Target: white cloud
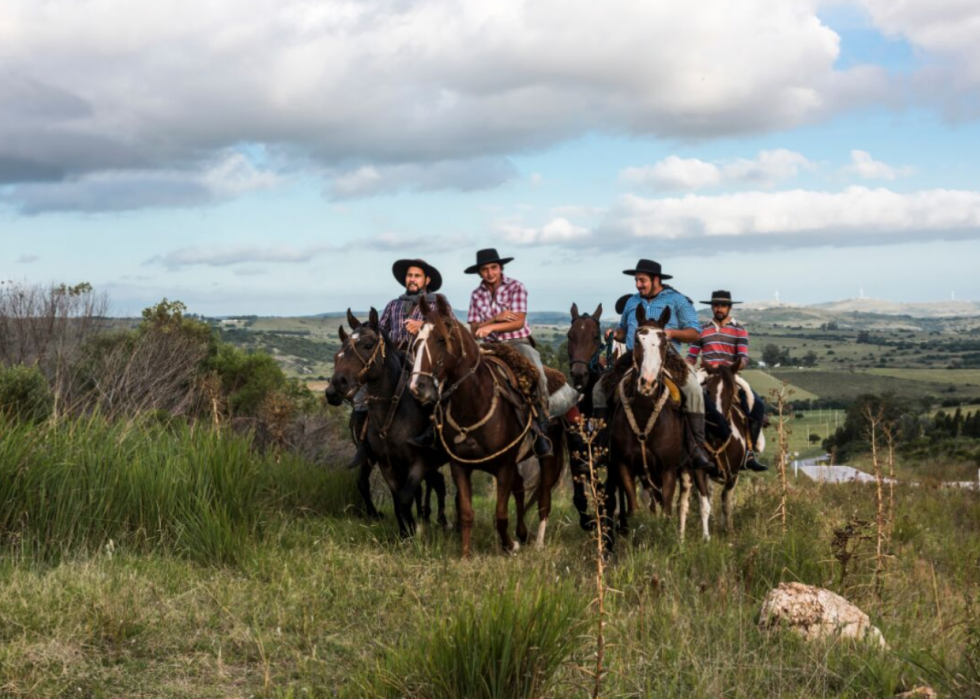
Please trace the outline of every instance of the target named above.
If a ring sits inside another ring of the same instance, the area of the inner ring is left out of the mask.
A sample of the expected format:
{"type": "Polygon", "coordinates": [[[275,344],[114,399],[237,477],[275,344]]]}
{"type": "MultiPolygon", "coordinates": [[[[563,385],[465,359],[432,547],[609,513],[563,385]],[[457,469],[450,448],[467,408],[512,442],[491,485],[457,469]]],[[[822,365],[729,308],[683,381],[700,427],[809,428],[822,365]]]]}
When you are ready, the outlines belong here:
{"type": "Polygon", "coordinates": [[[24,254],[19,257],[16,261],[16,263],[21,264],[31,264],[41,259],[38,255],[24,254]]]}
{"type": "Polygon", "coordinates": [[[710,163],[696,158],[684,159],[673,154],[651,166],[626,168],[620,174],[620,179],[627,183],[650,188],[657,191],[686,191],[732,184],[771,187],[783,180],[795,177],[801,169],[813,168],[813,164],[802,154],[784,149],[760,151],[755,159],[739,159],[729,162],[710,163]]]}
{"type": "Polygon", "coordinates": [[[588,229],[573,224],[565,218],[557,218],[540,227],[527,227],[511,224],[500,224],[497,231],[507,240],[516,244],[524,245],[569,243],[588,238],[590,234],[588,229]]]}
{"type": "Polygon", "coordinates": [[[515,177],[518,171],[508,160],[501,158],[482,158],[468,161],[444,161],[428,164],[406,164],[383,166],[366,165],[335,177],[328,187],[328,196],[332,199],[348,199],[409,191],[434,191],[452,189],[463,191],[473,191],[497,186],[515,177]]]}
{"type": "Polygon", "coordinates": [[[868,152],[860,150],[851,150],[851,164],[842,168],[842,172],[860,177],[864,179],[871,179],[894,180],[901,176],[911,175],[914,169],[909,166],[893,167],[883,162],[874,160],[868,152]]]}
{"type": "Polygon", "coordinates": [[[920,50],[920,54],[926,65],[915,77],[913,84],[920,95],[927,99],[939,99],[944,102],[949,116],[957,118],[980,118],[980,45],[980,6],[972,0],[859,0],[869,13],[876,26],[886,35],[903,37],[920,50]]]}
{"type": "MultiPolygon", "coordinates": [[[[712,137],[790,128],[879,99],[886,88],[884,72],[871,67],[837,68],[839,37],[816,17],[813,0],[704,0],[696,12],[675,3],[499,0],[490,4],[447,0],[324,0],[214,0],[203,5],[185,0],[163,0],[152,5],[121,0],[66,3],[7,0],[0,10],[0,170],[0,182],[66,181],[75,184],[104,173],[198,172],[219,153],[243,143],[266,145],[274,157],[347,173],[339,193],[369,191],[394,178],[397,190],[432,187],[426,168],[398,173],[401,165],[497,158],[595,132],[673,137],[712,137]]],[[[145,176],[131,180],[131,189],[156,189],[157,178],[145,176]]],[[[163,202],[141,192],[129,198],[163,202]]],[[[64,195],[92,203],[83,192],[64,195]]]]}
{"type": "Polygon", "coordinates": [[[188,247],[178,249],[161,256],[156,256],[143,263],[148,265],[159,264],[172,270],[198,265],[222,267],[243,264],[268,263],[281,263],[294,264],[305,263],[325,254],[338,251],[337,247],[326,245],[304,247],[299,249],[287,246],[260,247],[256,246],[188,247]]]}
{"type": "Polygon", "coordinates": [[[243,193],[273,187],[281,180],[275,173],[257,168],[242,153],[228,153],[216,163],[200,171],[164,170],[118,170],[90,173],[60,181],[27,183],[13,186],[5,193],[0,190],[0,204],[7,204],[28,215],[54,211],[79,211],[83,212],[118,211],[163,207],[197,207],[226,201],[243,193]]]}
{"type": "Polygon", "coordinates": [[[676,248],[709,251],[783,247],[809,247],[826,245],[883,244],[939,238],[980,238],[980,192],[936,189],[909,193],[899,193],[881,188],[850,187],[840,192],[821,192],[802,190],[771,192],[746,192],[714,196],[688,195],[674,198],[652,199],[629,195],[621,197],[593,235],[581,242],[592,245],[601,240],[605,246],[615,240],[648,246],[651,242],[676,248]]]}

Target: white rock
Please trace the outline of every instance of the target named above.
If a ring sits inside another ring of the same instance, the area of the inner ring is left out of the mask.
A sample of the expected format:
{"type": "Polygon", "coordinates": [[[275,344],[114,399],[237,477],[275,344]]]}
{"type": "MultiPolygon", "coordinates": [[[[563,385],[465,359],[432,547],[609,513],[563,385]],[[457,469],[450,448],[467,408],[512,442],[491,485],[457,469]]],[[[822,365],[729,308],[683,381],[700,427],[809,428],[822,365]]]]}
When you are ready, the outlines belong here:
{"type": "Polygon", "coordinates": [[[883,648],[888,647],[879,629],[872,625],[869,618],[865,613],[842,597],[828,590],[795,582],[781,584],[767,594],[762,606],[759,624],[764,629],[779,627],[791,629],[809,641],[835,636],[869,641],[883,648]]]}
{"type": "Polygon", "coordinates": [[[937,695],[935,691],[931,687],[925,686],[919,686],[909,691],[896,695],[891,699],[936,699],[937,695]]]}

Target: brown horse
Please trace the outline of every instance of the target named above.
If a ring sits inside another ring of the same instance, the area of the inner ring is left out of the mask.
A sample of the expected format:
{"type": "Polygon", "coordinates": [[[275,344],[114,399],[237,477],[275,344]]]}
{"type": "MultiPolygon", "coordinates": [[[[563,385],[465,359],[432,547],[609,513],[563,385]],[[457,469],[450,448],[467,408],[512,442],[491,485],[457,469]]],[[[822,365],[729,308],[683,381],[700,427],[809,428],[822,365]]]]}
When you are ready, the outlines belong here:
{"type": "Polygon", "coordinates": [[[715,367],[704,365],[702,371],[708,376],[703,383],[707,399],[713,403],[726,423],[721,430],[708,430],[706,448],[713,458],[721,475],[719,481],[724,487],[722,498],[722,528],[729,532],[733,531],[732,511],[734,504],[734,490],[738,482],[739,473],[744,466],[748,454],[749,430],[748,420],[738,404],[738,385],[736,376],[740,364],[732,366],[722,365],[715,367]]]}
{"type": "MultiPolygon", "coordinates": [[[[697,486],[700,496],[703,537],[709,539],[708,520],[710,513],[709,484],[703,471],[685,469],[688,455],[685,445],[686,423],[679,406],[672,403],[669,390],[664,381],[665,371],[676,382],[682,382],[688,369],[683,360],[670,349],[670,342],[664,329],[670,318],[670,309],[666,308],[658,320],[647,320],[644,306],[640,305],[636,311],[638,326],[634,342],[632,367],[617,386],[618,406],[610,421],[610,478],[626,490],[631,509],[636,509],[635,477],[662,487],[663,512],[667,517],[671,515],[674,492],[679,478],[681,484],[680,501],[680,533],[682,540],[685,532],[688,496],[693,481],[697,486]]],[[[610,524],[615,501],[613,489],[607,489],[606,514],[610,524]]],[[[608,525],[605,529],[612,545],[612,528],[608,525]]]]}
{"type": "Polygon", "coordinates": [[[429,420],[429,413],[407,390],[408,370],[403,357],[380,328],[376,310],[372,307],[368,322],[363,324],[348,310],[348,320],[353,334],[348,336],[342,325],[338,331],[343,346],[334,358],[334,372],[327,390],[327,400],[336,404],[345,397],[350,398],[362,387],[366,388],[368,403],[368,422],[366,437],[372,453],[377,456],[379,469],[391,491],[400,532],[404,537],[413,534],[416,527],[411,507],[420,490],[420,483],[423,479],[437,494],[439,524],[445,525],[445,480],[438,470],[448,460],[442,451],[415,447],[408,441],[423,432],[429,420]]]}
{"type": "MultiPolygon", "coordinates": [[[[409,389],[422,403],[435,405],[434,418],[438,439],[449,455],[453,477],[456,484],[463,557],[469,556],[474,518],[471,481],[472,470],[482,470],[494,476],[497,482],[496,527],[504,552],[515,552],[520,545],[510,538],[508,517],[509,501],[512,494],[517,504],[517,538],[525,543],[529,535],[524,520],[524,483],[517,464],[530,453],[532,416],[526,403],[489,358],[485,357],[472,334],[453,315],[444,297],[438,295],[435,309],[421,299],[424,322],[415,342],[415,360],[409,389]]],[[[560,474],[560,449],[556,443],[555,456],[541,460],[538,542],[542,546],[550,508],[550,492],[560,474]]]]}

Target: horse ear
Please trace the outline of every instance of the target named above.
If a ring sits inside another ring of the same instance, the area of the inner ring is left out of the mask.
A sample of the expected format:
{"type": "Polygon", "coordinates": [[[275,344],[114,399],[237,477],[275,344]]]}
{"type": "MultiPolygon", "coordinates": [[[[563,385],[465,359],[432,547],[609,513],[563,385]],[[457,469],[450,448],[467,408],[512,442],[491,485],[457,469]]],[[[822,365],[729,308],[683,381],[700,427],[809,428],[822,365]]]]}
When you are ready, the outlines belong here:
{"type": "Polygon", "coordinates": [[[369,313],[369,324],[376,328],[379,326],[379,319],[377,310],[372,306],[369,313]]]}
{"type": "Polygon", "coordinates": [[[707,375],[712,376],[717,373],[716,367],[712,365],[707,363],[702,363],[702,369],[707,375]]]}
{"type": "Polygon", "coordinates": [[[440,314],[444,316],[451,317],[452,315],[452,310],[445,296],[441,294],[436,294],[436,307],[440,314]]]}
{"type": "Polygon", "coordinates": [[[577,303],[573,303],[571,307],[571,311],[570,311],[573,322],[579,318],[580,314],[577,305],[577,303]]]}
{"type": "Polygon", "coordinates": [[[431,308],[426,298],[426,296],[423,292],[420,296],[419,306],[421,314],[424,316],[428,315],[431,310],[431,308]]]}
{"type": "Polygon", "coordinates": [[[342,324],[338,328],[339,337],[342,343],[346,343],[348,340],[348,336],[342,324]]]}
{"type": "Polygon", "coordinates": [[[636,308],[635,313],[638,325],[642,325],[647,320],[645,306],[642,304],[638,304],[636,308]]]}
{"type": "Polygon", "coordinates": [[[665,328],[671,317],[671,308],[668,306],[664,308],[658,321],[658,324],[663,328],[665,328]]]}
{"type": "Polygon", "coordinates": [[[730,368],[733,374],[738,374],[742,369],[742,361],[738,360],[733,363],[730,368]]]}
{"type": "Polygon", "coordinates": [[[602,308],[602,304],[600,303],[597,307],[595,311],[592,316],[594,318],[597,320],[601,320],[602,308]]]}
{"type": "Polygon", "coordinates": [[[348,323],[353,330],[360,328],[361,323],[352,313],[350,308],[347,309],[347,315],[348,323]]]}

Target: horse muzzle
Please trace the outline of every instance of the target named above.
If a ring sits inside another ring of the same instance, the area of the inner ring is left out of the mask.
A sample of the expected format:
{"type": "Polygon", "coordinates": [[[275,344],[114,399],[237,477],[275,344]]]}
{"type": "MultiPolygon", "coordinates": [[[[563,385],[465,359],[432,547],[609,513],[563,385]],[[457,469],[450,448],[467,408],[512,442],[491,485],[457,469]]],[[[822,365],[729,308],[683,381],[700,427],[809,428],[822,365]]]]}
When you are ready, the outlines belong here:
{"type": "Polygon", "coordinates": [[[638,380],[638,390],[641,395],[645,397],[652,397],[655,391],[657,382],[656,379],[651,379],[641,376],[638,380]]]}
{"type": "Polygon", "coordinates": [[[438,389],[435,382],[431,378],[424,376],[417,376],[412,378],[409,389],[412,394],[418,401],[424,405],[429,405],[438,401],[439,395],[438,389]]]}

